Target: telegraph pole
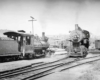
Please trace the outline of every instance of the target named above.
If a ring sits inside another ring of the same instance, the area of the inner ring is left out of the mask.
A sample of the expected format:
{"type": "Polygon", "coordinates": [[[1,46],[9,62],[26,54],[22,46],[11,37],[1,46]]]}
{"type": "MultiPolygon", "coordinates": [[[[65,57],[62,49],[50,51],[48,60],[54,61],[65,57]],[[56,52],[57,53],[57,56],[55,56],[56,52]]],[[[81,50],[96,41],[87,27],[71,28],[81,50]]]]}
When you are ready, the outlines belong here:
{"type": "Polygon", "coordinates": [[[32,21],[32,28],[33,40],[32,38],[33,42],[32,40],[33,50],[33,54],[34,52],[34,30],[33,21],[37,21],[33,18],[35,17],[30,16],[31,19],[33,19],[28,21],[32,21]]]}
{"type": "Polygon", "coordinates": [[[31,19],[33,19],[28,21],[32,21],[32,33],[34,36],[34,32],[33,21],[37,21],[33,18],[35,17],[30,16],[31,19]]]}

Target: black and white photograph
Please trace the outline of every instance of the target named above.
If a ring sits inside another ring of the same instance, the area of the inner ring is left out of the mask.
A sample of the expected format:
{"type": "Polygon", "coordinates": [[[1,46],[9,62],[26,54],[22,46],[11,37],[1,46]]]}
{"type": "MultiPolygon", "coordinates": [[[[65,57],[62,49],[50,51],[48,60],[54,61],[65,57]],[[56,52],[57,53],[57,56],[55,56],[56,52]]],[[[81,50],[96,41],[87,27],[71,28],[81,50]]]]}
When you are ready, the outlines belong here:
{"type": "Polygon", "coordinates": [[[100,0],[0,0],[0,80],[100,80],[100,0]]]}

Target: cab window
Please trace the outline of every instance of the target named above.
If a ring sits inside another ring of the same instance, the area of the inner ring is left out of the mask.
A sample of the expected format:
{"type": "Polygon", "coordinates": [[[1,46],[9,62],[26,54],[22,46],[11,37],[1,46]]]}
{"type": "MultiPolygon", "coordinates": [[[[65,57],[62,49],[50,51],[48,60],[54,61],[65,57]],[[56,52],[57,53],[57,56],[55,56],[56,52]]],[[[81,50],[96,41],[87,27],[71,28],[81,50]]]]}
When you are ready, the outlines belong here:
{"type": "Polygon", "coordinates": [[[31,43],[31,37],[26,37],[26,45],[30,45],[31,43]]]}

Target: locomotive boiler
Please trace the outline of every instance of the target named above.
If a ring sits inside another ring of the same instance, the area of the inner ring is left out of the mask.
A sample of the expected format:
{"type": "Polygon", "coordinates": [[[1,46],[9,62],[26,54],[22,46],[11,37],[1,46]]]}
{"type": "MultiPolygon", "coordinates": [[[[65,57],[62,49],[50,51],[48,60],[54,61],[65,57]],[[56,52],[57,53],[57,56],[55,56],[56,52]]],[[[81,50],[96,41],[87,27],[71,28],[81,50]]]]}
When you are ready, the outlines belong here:
{"type": "Polygon", "coordinates": [[[90,35],[89,31],[85,30],[82,30],[78,25],[77,23],[75,26],[75,30],[71,31],[70,34],[70,38],[69,38],[67,50],[69,54],[69,56],[77,56],[86,57],[88,53],[87,50],[88,52],[89,45],[89,41],[90,35]]]}

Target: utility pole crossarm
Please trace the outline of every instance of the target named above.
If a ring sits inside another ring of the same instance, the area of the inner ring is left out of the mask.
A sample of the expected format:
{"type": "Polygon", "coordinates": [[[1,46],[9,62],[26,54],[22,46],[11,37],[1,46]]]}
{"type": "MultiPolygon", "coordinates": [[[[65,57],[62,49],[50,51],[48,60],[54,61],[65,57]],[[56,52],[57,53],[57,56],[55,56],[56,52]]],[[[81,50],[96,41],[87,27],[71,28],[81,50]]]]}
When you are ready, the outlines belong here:
{"type": "Polygon", "coordinates": [[[30,21],[38,21],[36,20],[27,20],[30,21]]]}

